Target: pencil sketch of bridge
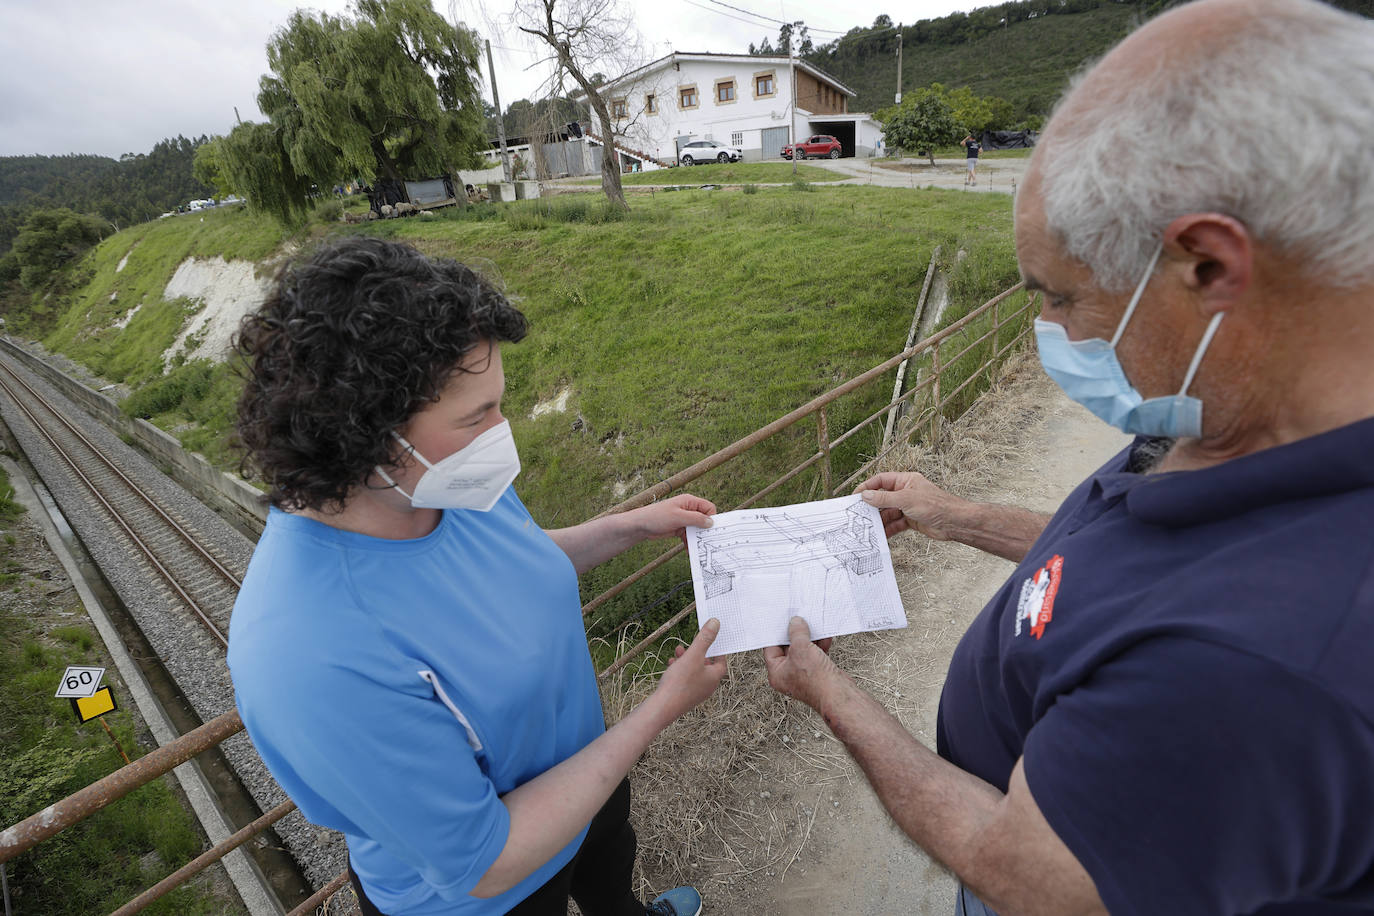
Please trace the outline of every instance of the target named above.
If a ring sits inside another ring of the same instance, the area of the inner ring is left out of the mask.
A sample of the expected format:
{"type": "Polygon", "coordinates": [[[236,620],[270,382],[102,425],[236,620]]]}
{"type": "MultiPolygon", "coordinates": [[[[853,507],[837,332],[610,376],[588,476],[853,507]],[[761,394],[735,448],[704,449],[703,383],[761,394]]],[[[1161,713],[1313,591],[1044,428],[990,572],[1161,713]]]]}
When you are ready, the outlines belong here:
{"type": "Polygon", "coordinates": [[[858,505],[801,518],[785,513],[759,514],[752,520],[739,520],[724,528],[697,530],[697,554],[707,600],[725,595],[739,587],[739,577],[753,572],[785,573],[788,577],[788,611],[818,622],[835,613],[855,614],[854,587],[860,579],[876,574],[881,568],[880,535],[862,514],[858,505]]]}

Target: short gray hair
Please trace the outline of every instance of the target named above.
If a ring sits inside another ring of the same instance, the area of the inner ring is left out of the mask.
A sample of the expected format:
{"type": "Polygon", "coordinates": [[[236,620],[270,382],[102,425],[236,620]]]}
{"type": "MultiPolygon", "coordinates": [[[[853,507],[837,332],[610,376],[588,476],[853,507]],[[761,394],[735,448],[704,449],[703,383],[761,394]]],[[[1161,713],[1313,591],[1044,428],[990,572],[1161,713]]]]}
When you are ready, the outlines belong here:
{"type": "Polygon", "coordinates": [[[1256,5],[1249,20],[1224,43],[1133,80],[1092,79],[1086,93],[1076,91],[1092,73],[1080,75],[1063,100],[1072,111],[1051,127],[1038,157],[1046,225],[1106,290],[1125,290],[1137,281],[1170,221],[1189,212],[1222,212],[1240,221],[1261,241],[1304,259],[1327,285],[1349,287],[1374,281],[1374,22],[1309,0],[1279,0],[1256,5]]]}

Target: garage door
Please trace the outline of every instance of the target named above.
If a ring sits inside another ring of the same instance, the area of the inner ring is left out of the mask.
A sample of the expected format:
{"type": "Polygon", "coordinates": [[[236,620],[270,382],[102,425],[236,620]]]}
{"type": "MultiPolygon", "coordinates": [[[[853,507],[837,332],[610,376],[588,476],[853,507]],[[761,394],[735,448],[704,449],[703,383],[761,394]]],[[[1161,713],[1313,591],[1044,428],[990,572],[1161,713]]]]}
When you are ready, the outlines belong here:
{"type": "Polygon", "coordinates": [[[783,127],[762,129],[762,158],[767,159],[780,157],[782,148],[788,141],[788,127],[783,127]]]}

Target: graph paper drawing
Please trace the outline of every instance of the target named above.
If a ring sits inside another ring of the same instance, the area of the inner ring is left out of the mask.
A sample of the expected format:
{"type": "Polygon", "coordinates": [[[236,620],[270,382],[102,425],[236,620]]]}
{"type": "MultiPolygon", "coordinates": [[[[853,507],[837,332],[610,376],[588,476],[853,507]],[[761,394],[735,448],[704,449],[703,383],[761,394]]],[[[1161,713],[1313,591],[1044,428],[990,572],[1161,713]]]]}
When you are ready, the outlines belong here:
{"type": "Polygon", "coordinates": [[[738,510],[715,515],[711,528],[686,528],[699,625],[715,616],[722,627],[707,655],[715,656],[788,643],[787,626],[792,615],[807,619],[813,640],[870,630],[905,628],[907,624],[879,512],[857,496],[852,496],[775,508],[738,510]]]}

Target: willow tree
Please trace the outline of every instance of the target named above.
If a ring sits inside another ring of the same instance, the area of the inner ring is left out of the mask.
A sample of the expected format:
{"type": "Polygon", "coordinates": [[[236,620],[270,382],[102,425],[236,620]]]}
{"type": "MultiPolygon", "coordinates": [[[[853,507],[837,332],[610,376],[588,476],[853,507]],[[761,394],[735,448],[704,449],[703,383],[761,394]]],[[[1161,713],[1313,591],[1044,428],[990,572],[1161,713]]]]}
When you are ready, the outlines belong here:
{"type": "Polygon", "coordinates": [[[228,135],[214,138],[199,149],[194,164],[196,177],[223,193],[233,193],[244,197],[250,207],[273,217],[287,227],[300,225],[309,213],[312,180],[296,171],[283,145],[279,131],[273,124],[246,122],[235,127],[228,135]]]}
{"type": "Polygon", "coordinates": [[[478,151],[486,147],[481,98],[477,87],[479,59],[475,36],[465,28],[452,26],[434,11],[427,0],[357,0],[355,18],[297,10],[267,44],[270,73],[261,77],[258,104],[276,129],[292,168],[324,189],[345,178],[398,180],[452,173],[479,164],[478,151]]]}

